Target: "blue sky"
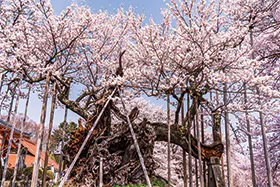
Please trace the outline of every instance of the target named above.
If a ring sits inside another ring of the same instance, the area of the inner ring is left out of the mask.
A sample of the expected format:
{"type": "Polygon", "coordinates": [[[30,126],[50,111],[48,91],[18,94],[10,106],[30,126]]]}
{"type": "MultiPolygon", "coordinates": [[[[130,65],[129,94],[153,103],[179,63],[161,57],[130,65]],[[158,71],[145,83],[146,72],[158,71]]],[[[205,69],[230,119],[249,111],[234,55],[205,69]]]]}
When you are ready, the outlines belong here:
{"type": "Polygon", "coordinates": [[[79,0],[51,0],[51,2],[55,11],[55,14],[59,14],[64,8],[71,4],[71,2],[77,2],[78,4],[82,4],[87,6],[91,8],[92,11],[105,10],[110,11],[108,12],[114,13],[115,10],[121,6],[125,7],[124,8],[124,9],[128,9],[131,5],[134,7],[136,13],[143,13],[145,14],[147,18],[152,17],[158,23],[160,22],[161,18],[160,10],[165,7],[165,2],[162,0],[87,0],[83,1],[79,0]]]}
{"type": "MultiPolygon", "coordinates": [[[[154,22],[160,23],[161,18],[160,9],[165,8],[165,4],[163,0],[87,0],[82,2],[81,0],[78,1],[76,0],[77,3],[85,5],[91,8],[92,11],[105,10],[111,13],[115,13],[116,9],[122,6],[127,9],[132,5],[134,8],[136,13],[145,14],[147,18],[151,17],[156,21],[154,22]]],[[[39,124],[41,111],[41,105],[42,101],[38,99],[37,94],[32,94],[31,96],[28,113],[28,116],[39,124]]],[[[74,1],[66,0],[51,0],[52,5],[57,16],[61,11],[71,4],[74,1]]],[[[64,109],[57,108],[55,113],[54,122],[54,126],[56,126],[63,121],[64,109]]],[[[68,112],[68,122],[72,121],[77,122],[78,116],[72,112],[68,112]]],[[[48,126],[49,122],[49,117],[51,98],[48,101],[47,116],[45,126],[48,126]]],[[[19,104],[19,113],[23,113],[25,104],[25,100],[21,100],[19,104]]],[[[156,100],[152,100],[153,103],[160,104],[164,104],[160,101],[156,100]]]]}

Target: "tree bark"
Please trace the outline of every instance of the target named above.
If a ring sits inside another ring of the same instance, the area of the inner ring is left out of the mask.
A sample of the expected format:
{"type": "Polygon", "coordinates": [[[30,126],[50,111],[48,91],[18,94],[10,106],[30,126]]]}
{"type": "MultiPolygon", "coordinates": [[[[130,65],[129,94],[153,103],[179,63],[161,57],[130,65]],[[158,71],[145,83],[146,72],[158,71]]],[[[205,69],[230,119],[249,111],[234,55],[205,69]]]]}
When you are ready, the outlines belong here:
{"type": "MultiPolygon", "coordinates": [[[[221,159],[222,175],[222,178],[225,179],[225,163],[224,156],[222,156],[221,159]]],[[[223,139],[223,136],[221,126],[219,127],[220,129],[219,128],[220,132],[220,140],[222,143],[223,139]]],[[[219,94],[217,90],[216,93],[216,101],[218,105],[219,98],[219,94]]]]}
{"type": "MultiPolygon", "coordinates": [[[[225,166],[224,161],[225,163],[224,158],[224,156],[222,156],[221,159],[221,164],[222,174],[222,178],[225,179],[225,166]]],[[[219,94],[217,90],[216,91],[215,98],[217,105],[219,105],[219,94]]],[[[221,126],[217,127],[219,128],[220,138],[219,142],[220,140],[222,143],[223,136],[221,126]]],[[[210,92],[211,94],[211,98],[210,96],[211,101],[213,101],[212,94],[212,92],[210,92]]],[[[213,115],[212,118],[213,122],[215,120],[213,115]]]]}
{"type": "Polygon", "coordinates": [[[40,125],[38,137],[37,142],[35,158],[34,163],[32,175],[31,187],[37,187],[38,183],[38,176],[40,161],[41,154],[42,148],[42,143],[44,131],[45,120],[46,116],[46,112],[48,97],[49,84],[50,80],[51,74],[50,72],[47,73],[47,77],[46,79],[44,93],[42,107],[40,121],[40,125]]]}
{"type": "Polygon", "coordinates": [[[48,133],[46,149],[45,156],[44,167],[42,181],[42,186],[45,187],[46,187],[46,178],[48,163],[49,155],[48,157],[49,151],[49,144],[52,130],[53,126],[53,122],[55,109],[56,99],[56,83],[54,83],[53,88],[52,99],[50,115],[49,124],[49,129],[48,133]]]}
{"type": "Polygon", "coordinates": [[[1,93],[4,80],[3,81],[4,76],[2,72],[0,75],[0,93],[1,93]]]}
{"type": "Polygon", "coordinates": [[[25,103],[24,117],[22,122],[21,123],[20,138],[19,140],[17,153],[15,166],[13,175],[12,186],[13,187],[15,186],[16,177],[17,175],[17,171],[19,168],[19,159],[21,155],[21,148],[23,135],[24,125],[26,121],[28,108],[30,95],[31,87],[29,87],[27,95],[26,104],[25,103]]]}
{"type": "MultiPolygon", "coordinates": [[[[185,137],[185,133],[180,131],[180,130],[175,127],[171,126],[171,143],[178,145],[184,150],[189,153],[188,143],[189,141],[191,145],[191,155],[198,159],[198,143],[197,139],[190,135],[190,142],[188,138],[182,138],[185,137]]],[[[208,145],[201,143],[201,154],[202,160],[209,161],[211,157],[221,157],[223,153],[224,147],[222,143],[220,142],[213,142],[212,144],[208,145]]],[[[167,130],[168,132],[167,124],[161,123],[150,123],[150,125],[154,128],[156,136],[156,141],[163,141],[167,142],[168,141],[167,136],[167,130]]]]}

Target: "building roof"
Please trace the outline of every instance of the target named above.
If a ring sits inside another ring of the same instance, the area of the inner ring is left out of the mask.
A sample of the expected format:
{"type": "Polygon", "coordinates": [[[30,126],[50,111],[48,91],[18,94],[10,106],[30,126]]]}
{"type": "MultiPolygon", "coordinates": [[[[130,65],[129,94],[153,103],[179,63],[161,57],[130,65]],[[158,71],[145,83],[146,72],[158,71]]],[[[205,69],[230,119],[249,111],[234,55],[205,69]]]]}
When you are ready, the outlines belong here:
{"type": "MultiPolygon", "coordinates": [[[[26,155],[25,162],[25,163],[27,167],[31,167],[34,162],[36,151],[36,143],[32,141],[25,138],[23,138],[22,142],[22,146],[26,148],[27,148],[28,152],[31,155],[26,155]]],[[[8,163],[8,167],[11,168],[15,167],[16,159],[16,154],[10,154],[9,156],[8,163]]],[[[54,165],[54,168],[57,169],[59,168],[59,164],[55,162],[55,161],[50,158],[48,160],[48,166],[54,165]]],[[[45,152],[42,151],[40,156],[41,166],[43,167],[45,160],[45,152]]]]}
{"type": "MultiPolygon", "coordinates": [[[[31,134],[32,133],[29,133],[23,132],[22,146],[26,148],[27,148],[29,155],[26,155],[25,162],[25,163],[27,167],[31,167],[34,162],[36,151],[36,142],[30,140],[31,134]]],[[[12,142],[12,147],[15,148],[18,146],[18,145],[15,140],[19,138],[19,133],[20,135],[21,131],[15,128],[14,131],[12,142]]],[[[15,167],[16,159],[16,154],[10,154],[9,156],[8,163],[8,167],[12,168],[15,167]]],[[[49,158],[48,161],[48,166],[50,166],[53,164],[55,169],[58,169],[59,167],[58,163],[49,158]]],[[[3,133],[3,129],[6,128],[6,122],[0,119],[0,132],[2,131],[3,133]]],[[[40,156],[41,166],[43,166],[45,159],[45,152],[42,151],[40,156]]],[[[9,131],[12,127],[9,123],[8,127],[9,131]]],[[[4,136],[0,134],[0,141],[3,137],[4,136]]],[[[2,142],[1,140],[0,144],[1,146],[1,142],[2,142]]]]}
{"type": "MultiPolygon", "coordinates": [[[[27,168],[28,167],[32,167],[34,162],[35,157],[30,155],[26,155],[25,162],[24,162],[27,168]]],[[[15,167],[16,159],[16,154],[10,154],[9,157],[8,162],[8,166],[9,168],[13,168],[15,167]]],[[[59,168],[59,165],[51,159],[49,157],[48,162],[48,167],[51,167],[53,165],[56,170],[60,169],[59,168]]],[[[43,168],[44,163],[44,159],[41,158],[41,165],[43,168]]],[[[41,156],[42,158],[42,155],[41,156]]]]}
{"type": "MultiPolygon", "coordinates": [[[[0,119],[0,128],[6,128],[6,122],[4,120],[0,119]]],[[[31,137],[31,133],[23,132],[23,136],[26,137],[30,138],[31,137]]],[[[14,130],[14,134],[20,134],[21,132],[19,129],[15,128],[14,130]]],[[[8,124],[8,129],[12,129],[12,125],[10,124],[8,124]]]]}
{"type": "MultiPolygon", "coordinates": [[[[24,138],[22,142],[22,146],[23,146],[28,149],[28,152],[34,156],[35,156],[36,152],[36,143],[32,141],[25,138],[24,138]]],[[[48,166],[52,164],[55,166],[53,167],[58,169],[59,165],[56,162],[49,158],[48,161],[48,166]]],[[[41,162],[43,162],[44,164],[45,158],[45,153],[46,152],[42,151],[40,156],[41,162]]],[[[31,162],[34,162],[34,158],[33,161],[31,162]]]]}

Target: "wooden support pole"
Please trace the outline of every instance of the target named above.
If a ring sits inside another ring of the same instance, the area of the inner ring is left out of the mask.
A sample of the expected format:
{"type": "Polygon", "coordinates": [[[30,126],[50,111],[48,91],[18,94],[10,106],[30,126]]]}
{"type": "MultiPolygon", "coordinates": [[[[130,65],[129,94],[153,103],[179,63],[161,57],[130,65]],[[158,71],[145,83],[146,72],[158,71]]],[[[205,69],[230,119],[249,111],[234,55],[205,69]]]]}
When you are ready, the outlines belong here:
{"type": "Polygon", "coordinates": [[[45,156],[44,167],[42,181],[42,186],[45,187],[46,187],[46,177],[48,164],[49,154],[48,156],[49,152],[49,144],[52,130],[53,126],[53,122],[55,109],[56,99],[56,83],[54,83],[53,88],[52,99],[50,115],[49,124],[49,128],[47,140],[45,156]]]}
{"type": "MultiPolygon", "coordinates": [[[[202,132],[201,136],[201,140],[204,145],[205,142],[204,127],[204,119],[203,110],[201,110],[201,134],[202,132]]],[[[206,176],[206,164],[204,160],[203,163],[203,179],[205,187],[207,185],[206,176]]]]}
{"type": "Polygon", "coordinates": [[[259,114],[261,129],[263,144],[264,154],[265,158],[266,168],[268,180],[268,185],[269,187],[273,187],[273,183],[271,171],[270,160],[268,150],[267,139],[265,127],[264,122],[264,116],[262,112],[260,110],[259,114]]]}
{"type": "Polygon", "coordinates": [[[14,131],[15,127],[16,120],[16,116],[19,102],[20,92],[20,90],[17,95],[16,102],[15,106],[13,119],[12,122],[12,126],[10,132],[9,140],[8,145],[6,157],[6,162],[4,164],[4,169],[2,177],[1,186],[2,187],[4,187],[5,179],[6,179],[6,175],[8,164],[9,157],[12,144],[14,131]]]}
{"type": "Polygon", "coordinates": [[[12,183],[12,187],[15,187],[15,183],[17,174],[17,171],[19,167],[19,160],[21,152],[21,148],[23,135],[24,127],[26,121],[28,108],[30,95],[31,87],[29,87],[27,95],[26,103],[25,105],[24,116],[23,121],[21,121],[20,135],[20,139],[18,145],[17,153],[16,157],[16,161],[14,170],[12,183]]]}
{"type": "Polygon", "coordinates": [[[195,119],[196,121],[197,134],[198,146],[198,167],[199,171],[198,174],[199,172],[200,186],[203,187],[204,187],[203,173],[202,164],[201,149],[201,145],[200,138],[201,140],[200,133],[199,117],[199,111],[197,102],[198,102],[196,99],[196,111],[197,111],[195,119]]]}
{"type": "Polygon", "coordinates": [[[44,130],[46,114],[47,103],[48,99],[48,95],[49,85],[51,74],[49,71],[47,74],[45,85],[45,88],[44,93],[42,107],[40,121],[40,125],[38,137],[37,142],[35,158],[34,163],[33,170],[32,174],[31,187],[37,187],[38,183],[38,178],[39,170],[40,160],[42,145],[44,130]]]}
{"type": "Polygon", "coordinates": [[[100,166],[99,171],[99,187],[102,187],[103,185],[103,161],[101,157],[100,159],[100,164],[99,168],[100,166]]]}
{"type": "MultiPolygon", "coordinates": [[[[67,122],[68,110],[66,106],[65,108],[64,119],[63,124],[62,135],[61,148],[60,153],[59,168],[59,180],[62,176],[63,160],[64,156],[63,153],[62,149],[63,150],[65,143],[66,130],[67,126],[67,122]]],[[[69,93],[67,93],[67,97],[69,97],[69,93]]]]}
{"type": "MultiPolygon", "coordinates": [[[[186,181],[188,180],[187,167],[186,152],[187,151],[183,150],[183,176],[184,174],[183,178],[184,177],[183,179],[184,183],[184,187],[187,187],[188,182],[186,181]]],[[[181,118],[182,126],[186,131],[186,124],[184,124],[184,114],[185,116],[184,111],[185,113],[184,108],[184,97],[182,101],[181,114],[181,118]]]]}
{"type": "MultiPolygon", "coordinates": [[[[13,105],[15,93],[14,91],[11,91],[11,99],[9,108],[8,115],[6,121],[6,125],[4,134],[1,147],[0,152],[0,157],[4,156],[3,155],[3,151],[5,146],[7,133],[8,129],[8,125],[10,124],[10,120],[12,112],[13,105]]],[[[0,168],[1,170],[2,168],[2,167],[0,168]]],[[[9,90],[8,88],[7,91],[9,90]]]]}
{"type": "Polygon", "coordinates": [[[192,187],[193,186],[192,175],[192,156],[191,152],[192,153],[191,143],[190,139],[191,141],[191,126],[190,111],[190,97],[188,93],[187,95],[187,105],[188,111],[187,115],[188,121],[187,119],[188,123],[188,141],[189,139],[188,144],[188,152],[189,168],[189,187],[192,187]]]}
{"type": "MultiPolygon", "coordinates": [[[[199,187],[198,172],[198,164],[197,159],[193,160],[195,161],[195,182],[196,180],[195,184],[196,182],[196,187],[199,187]]],[[[197,125],[198,125],[196,120],[194,117],[193,124],[194,124],[193,129],[194,136],[197,140],[197,131],[196,128],[197,130],[197,125]]],[[[195,102],[194,100],[193,102],[195,102]]]]}
{"type": "Polygon", "coordinates": [[[227,94],[227,87],[226,83],[224,83],[223,94],[223,100],[225,108],[224,117],[225,127],[226,145],[226,149],[227,167],[227,175],[228,187],[233,187],[232,179],[231,162],[231,145],[230,134],[229,115],[227,111],[226,110],[227,107],[226,106],[228,101],[227,94]]]}
{"type": "Polygon", "coordinates": [[[256,187],[256,183],[255,170],[254,159],[253,148],[252,141],[251,130],[251,126],[249,118],[249,114],[247,110],[248,110],[247,103],[248,102],[247,99],[247,91],[246,84],[244,84],[244,94],[245,110],[245,116],[247,127],[248,134],[247,137],[248,135],[248,140],[250,156],[251,169],[252,181],[253,187],[256,187]]]}
{"type": "Polygon", "coordinates": [[[211,164],[210,160],[208,163],[208,187],[216,187],[215,179],[214,176],[211,164]]]}
{"type": "MultiPolygon", "coordinates": [[[[244,85],[244,92],[245,116],[247,126],[248,136],[248,140],[250,155],[251,170],[252,180],[253,187],[256,187],[256,179],[255,170],[254,159],[253,148],[252,141],[251,130],[251,126],[249,118],[249,114],[247,110],[248,110],[247,104],[248,100],[247,95],[247,86],[245,82],[244,85]]],[[[250,31],[250,44],[253,49],[253,42],[254,44],[253,37],[253,32],[251,28],[250,31]]],[[[251,58],[254,59],[255,57],[254,52],[252,52],[251,58]]]]}
{"type": "Polygon", "coordinates": [[[167,157],[168,161],[167,165],[168,169],[168,187],[172,186],[171,185],[171,154],[170,156],[171,150],[170,144],[171,138],[170,139],[171,135],[170,122],[170,96],[168,92],[167,97],[167,116],[168,132],[168,139],[167,154],[168,154],[167,157]]]}

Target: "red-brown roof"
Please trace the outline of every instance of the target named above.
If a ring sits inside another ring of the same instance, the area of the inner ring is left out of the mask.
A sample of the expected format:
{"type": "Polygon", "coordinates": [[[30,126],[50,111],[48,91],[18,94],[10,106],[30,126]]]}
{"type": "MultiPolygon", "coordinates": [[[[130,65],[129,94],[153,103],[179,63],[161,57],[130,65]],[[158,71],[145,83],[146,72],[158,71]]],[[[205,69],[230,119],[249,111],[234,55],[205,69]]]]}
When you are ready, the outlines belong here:
{"type": "Polygon", "coordinates": [[[33,155],[37,154],[36,153],[36,143],[30,140],[23,138],[22,142],[22,146],[23,146],[29,150],[27,151],[33,155]]]}
{"type": "MultiPolygon", "coordinates": [[[[9,157],[8,162],[8,166],[9,168],[13,168],[15,167],[16,159],[16,154],[10,154],[9,157]]],[[[34,162],[35,157],[30,155],[26,155],[25,162],[26,167],[32,167],[32,166],[34,162]]],[[[52,164],[54,164],[54,168],[57,169],[59,168],[59,165],[51,159],[49,158],[48,162],[48,166],[51,167],[52,164]]],[[[45,165],[44,164],[44,159],[41,158],[41,166],[45,165]]]]}
{"type": "MultiPolygon", "coordinates": [[[[29,139],[24,137],[22,140],[22,146],[26,148],[27,148],[29,154],[31,154],[32,155],[27,155],[25,159],[25,163],[27,167],[33,166],[32,165],[32,163],[34,163],[36,151],[36,142],[34,142],[29,139]]],[[[16,154],[10,154],[9,156],[8,163],[8,167],[12,168],[15,167],[16,159],[16,154]]],[[[48,166],[50,166],[53,164],[55,169],[58,169],[60,165],[53,160],[49,158],[48,161],[48,166]]],[[[41,166],[44,166],[45,156],[45,152],[42,151],[40,156],[41,166]]],[[[14,148],[18,147],[17,146],[17,144],[13,143],[12,146],[14,148]]],[[[2,140],[3,136],[0,136],[0,140],[2,140]]]]}
{"type": "MultiPolygon", "coordinates": [[[[35,156],[36,152],[36,143],[30,140],[24,138],[22,142],[22,146],[23,146],[28,149],[28,152],[34,156],[35,156]]],[[[58,163],[57,163],[51,159],[49,157],[48,161],[48,165],[49,167],[52,163],[53,164],[55,169],[58,169],[59,167],[58,163]]],[[[45,159],[45,152],[42,151],[40,157],[42,164],[44,163],[45,159]]],[[[33,161],[34,163],[34,158],[33,161]]]]}
{"type": "MultiPolygon", "coordinates": [[[[26,155],[25,161],[26,167],[31,167],[32,165],[32,163],[34,163],[36,151],[36,143],[32,141],[25,138],[23,138],[22,142],[22,146],[26,148],[27,148],[29,154],[32,154],[30,155],[26,155]]],[[[8,166],[9,168],[13,168],[15,167],[16,159],[16,154],[10,154],[9,157],[8,162],[8,166]]],[[[50,158],[48,160],[48,166],[50,166],[53,164],[55,169],[57,169],[59,168],[59,164],[55,162],[55,161],[50,158]]],[[[40,157],[41,164],[42,168],[44,166],[45,156],[45,152],[42,151],[40,157]]]]}

